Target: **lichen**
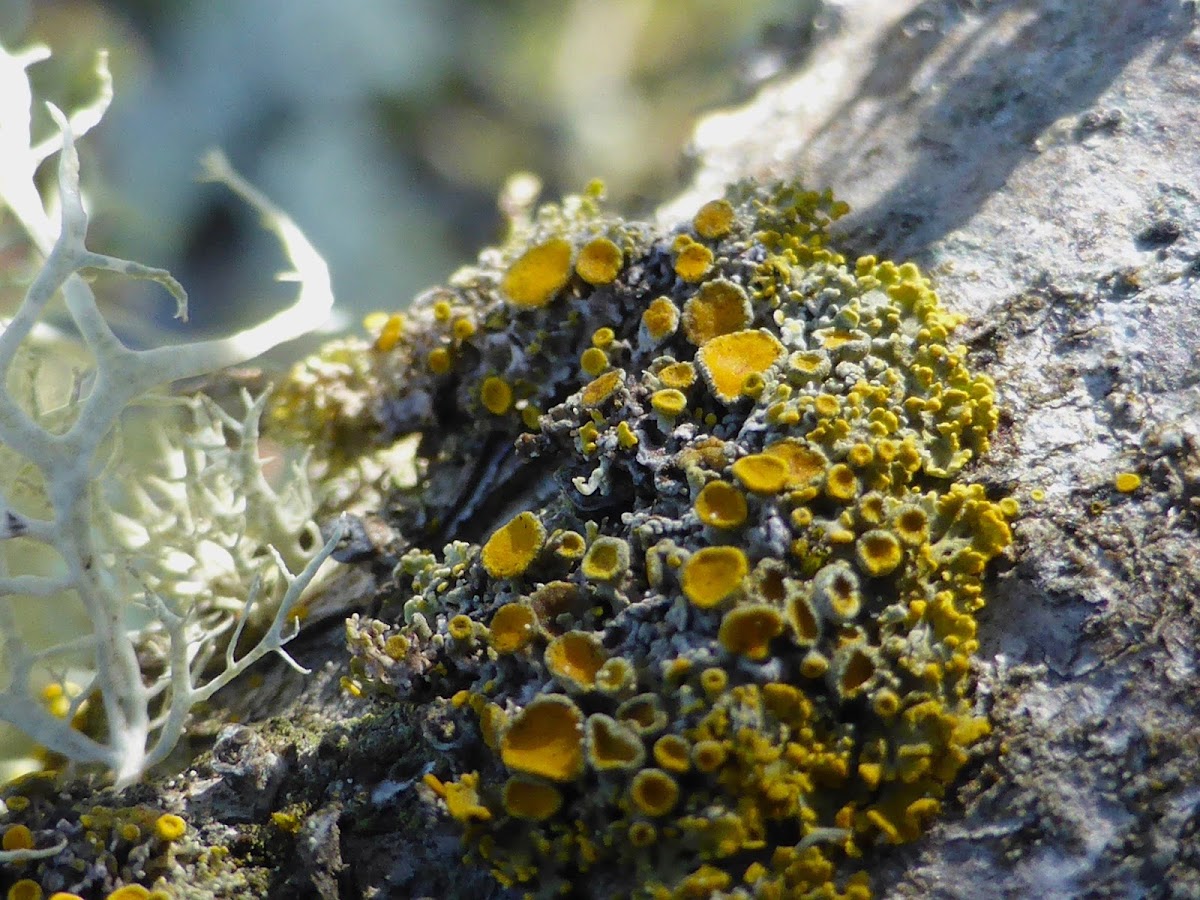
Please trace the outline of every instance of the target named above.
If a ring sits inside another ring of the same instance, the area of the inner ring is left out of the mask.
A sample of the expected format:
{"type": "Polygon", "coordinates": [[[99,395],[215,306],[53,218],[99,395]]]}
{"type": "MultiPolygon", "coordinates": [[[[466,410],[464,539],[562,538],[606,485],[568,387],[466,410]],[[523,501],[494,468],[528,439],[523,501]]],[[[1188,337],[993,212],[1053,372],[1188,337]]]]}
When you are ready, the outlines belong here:
{"type": "Polygon", "coordinates": [[[425,434],[423,483],[386,510],[398,534],[395,596],[375,620],[353,619],[349,625],[354,689],[389,696],[419,690],[480,737],[468,754],[440,756],[437,798],[460,823],[470,858],[488,866],[499,882],[551,897],[586,879],[596,893],[646,896],[867,897],[872,848],[914,840],[927,828],[974,746],[989,730],[972,697],[971,667],[986,564],[1009,545],[1015,506],[961,480],[965,466],[986,450],[997,419],[990,380],[971,373],[949,335],[957,324],[917,268],[863,257],[851,263],[828,246],[828,225],[846,209],[826,194],[746,183],[704,206],[691,222],[668,234],[603,213],[594,194],[544,208],[501,246],[417,301],[390,350],[372,350],[368,403],[379,435],[425,434]],[[485,381],[495,378],[512,387],[512,405],[499,414],[478,400],[485,381]],[[469,335],[448,325],[458,316],[478,324],[469,335]],[[453,363],[428,365],[437,350],[453,363]]]}

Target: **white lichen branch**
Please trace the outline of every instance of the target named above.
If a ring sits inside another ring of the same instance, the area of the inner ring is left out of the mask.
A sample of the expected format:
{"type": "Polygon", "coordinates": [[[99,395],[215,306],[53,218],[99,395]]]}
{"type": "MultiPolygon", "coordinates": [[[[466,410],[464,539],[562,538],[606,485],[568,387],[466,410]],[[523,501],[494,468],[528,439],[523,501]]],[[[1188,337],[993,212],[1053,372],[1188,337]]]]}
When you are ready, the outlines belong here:
{"type": "Polygon", "coordinates": [[[0,692],[0,718],[73,763],[104,765],[125,785],[167,756],[183,732],[189,711],[269,653],[294,663],[282,647],[295,635],[296,605],[340,535],[316,548],[314,523],[274,512],[280,501],[265,481],[257,455],[257,419],[262,403],[246,397],[247,417],[239,421],[190,400],[192,437],[178,412],[142,402],[163,385],[240,363],[320,326],[333,306],[326,264],[296,226],[222,163],[209,163],[209,176],[225,183],[254,206],[284,246],[299,286],[295,303],[265,322],[222,339],[138,351],[125,346],[107,324],[82,273],[100,271],[159,283],[176,299],[178,316],[186,318],[188,296],[167,271],[88,250],[88,217],[82,197],[73,125],[86,129],[98,122],[111,97],[111,80],[101,58],[99,98],[73,120],[49,106],[60,137],[34,146],[29,139],[29,88],[24,68],[46,54],[39,48],[16,55],[0,50],[0,147],[5,153],[0,196],[45,259],[12,319],[0,330],[0,451],[17,456],[20,471],[0,483],[0,671],[7,678],[0,692]],[[20,375],[46,307],[61,295],[92,362],[91,371],[76,380],[64,407],[40,411],[34,386],[25,399],[8,387],[20,375]],[[102,706],[105,738],[86,735],[71,722],[85,698],[71,699],[67,716],[55,715],[38,699],[51,656],[86,657],[87,678],[102,706]],[[23,615],[37,604],[80,605],[91,631],[37,650],[26,644],[23,615]],[[255,548],[268,550],[285,587],[269,626],[250,650],[236,658],[234,648],[259,597],[259,572],[251,571],[255,548]],[[160,469],[183,460],[182,475],[141,474],[124,467],[122,444],[143,443],[160,469]],[[34,183],[37,165],[56,148],[59,152],[57,199],[43,203],[34,183]],[[293,576],[268,538],[295,543],[300,534],[308,534],[307,563],[293,576]],[[233,628],[224,670],[205,681],[202,672],[217,639],[233,628]],[[150,679],[141,671],[138,649],[158,645],[164,676],[150,679]],[[52,570],[17,571],[32,546],[39,561],[53,556],[52,570]],[[215,571],[233,582],[218,590],[204,588],[215,571]],[[126,421],[138,423],[136,443],[124,433],[126,421]],[[226,446],[229,432],[239,439],[238,452],[226,446]],[[214,602],[197,603],[197,591],[214,602]]]}

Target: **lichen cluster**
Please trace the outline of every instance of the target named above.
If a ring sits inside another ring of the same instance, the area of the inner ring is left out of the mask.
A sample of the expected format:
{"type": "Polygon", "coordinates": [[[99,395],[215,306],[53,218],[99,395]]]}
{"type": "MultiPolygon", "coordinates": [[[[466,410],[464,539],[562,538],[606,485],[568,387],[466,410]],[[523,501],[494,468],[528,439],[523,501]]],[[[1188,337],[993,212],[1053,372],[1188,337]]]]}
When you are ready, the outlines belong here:
{"type": "MultiPolygon", "coordinates": [[[[866,897],[870,892],[862,857],[872,846],[910,841],[922,834],[987,725],[972,703],[970,674],[984,567],[1008,545],[1015,505],[958,480],[963,467],[986,449],[997,420],[990,380],[971,373],[949,335],[957,323],[916,267],[864,257],[850,263],[827,246],[827,226],[846,209],[826,194],[745,184],[703,207],[689,224],[668,235],[604,214],[591,194],[515,223],[511,240],[418,301],[405,318],[381,317],[372,350],[372,430],[382,434],[425,433],[421,489],[388,510],[402,538],[394,609],[348,625],[353,661],[349,689],[441,702],[462,740],[445,742],[442,768],[425,778],[431,794],[462,826],[470,858],[487,865],[499,881],[547,897],[587,882],[597,892],[649,896],[866,897]]],[[[302,421],[307,410],[292,406],[281,416],[302,421]]]]}
{"type": "Polygon", "coordinates": [[[3,813],[0,835],[3,855],[8,855],[0,872],[0,890],[6,887],[8,900],[82,900],[83,896],[109,900],[171,900],[172,894],[167,886],[178,868],[175,856],[189,834],[188,824],[181,816],[147,805],[86,807],[87,812],[79,812],[72,798],[61,795],[56,778],[36,772],[6,786],[0,803],[3,813]]]}

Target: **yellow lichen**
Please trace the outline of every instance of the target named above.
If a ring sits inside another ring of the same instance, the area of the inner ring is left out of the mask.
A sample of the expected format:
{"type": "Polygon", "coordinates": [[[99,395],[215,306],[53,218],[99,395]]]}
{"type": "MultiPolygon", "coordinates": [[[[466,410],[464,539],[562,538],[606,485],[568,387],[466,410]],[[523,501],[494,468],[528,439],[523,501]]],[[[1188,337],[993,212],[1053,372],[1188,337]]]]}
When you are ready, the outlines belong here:
{"type": "Polygon", "coordinates": [[[859,484],[857,477],[849,466],[840,463],[831,467],[828,472],[826,478],[825,492],[832,499],[845,502],[854,499],[858,492],[859,484]]]}
{"type": "Polygon", "coordinates": [[[655,392],[651,397],[651,404],[655,411],[668,418],[674,418],[680,415],[686,409],[687,403],[685,395],[677,389],[662,389],[655,392]]]}
{"type": "Polygon", "coordinates": [[[30,850],[35,846],[30,828],[23,824],[15,824],[6,829],[0,841],[0,846],[5,851],[30,850]]]}
{"type": "Polygon", "coordinates": [[[882,530],[871,530],[862,535],[858,540],[856,546],[856,557],[860,565],[867,574],[877,577],[891,574],[903,562],[903,550],[898,540],[891,532],[882,530]]]}
{"type": "Polygon", "coordinates": [[[394,314],[388,317],[380,329],[374,344],[376,351],[387,352],[395,348],[403,332],[404,324],[404,317],[398,314],[394,314]]]}
{"type": "Polygon", "coordinates": [[[585,386],[581,394],[581,401],[585,408],[594,408],[599,406],[612,395],[615,390],[620,386],[624,379],[625,374],[623,370],[616,369],[600,375],[585,386]]]}
{"type": "Polygon", "coordinates": [[[630,797],[635,807],[644,814],[651,817],[661,817],[672,811],[679,799],[679,786],[670,775],[661,769],[649,768],[636,773],[630,785],[630,797]]]}
{"type": "Polygon", "coordinates": [[[747,380],[752,376],[761,376],[772,368],[783,354],[784,348],[775,336],[764,330],[744,330],[718,336],[709,341],[698,350],[696,358],[713,394],[724,403],[732,403],[740,398],[747,380]]]}
{"type": "Polygon", "coordinates": [[[576,271],[583,280],[593,285],[602,285],[611,283],[620,272],[623,256],[619,247],[609,239],[597,238],[584,245],[580,252],[575,265],[576,271]]]}
{"type": "Polygon", "coordinates": [[[682,589],[686,597],[697,607],[708,608],[716,606],[739,590],[750,568],[744,552],[738,546],[705,547],[692,555],[684,565],[681,580],[682,589]]]}
{"type": "Polygon", "coordinates": [[[589,548],[581,565],[581,570],[587,579],[598,582],[614,582],[626,573],[629,567],[630,553],[627,542],[622,539],[604,536],[596,539],[589,548]]]}
{"type": "Polygon", "coordinates": [[[555,815],[561,807],[563,800],[561,792],[553,786],[524,776],[517,775],[508,778],[503,789],[502,802],[506,813],[516,818],[534,821],[543,821],[555,815]]]}
{"type": "Polygon", "coordinates": [[[682,319],[685,334],[689,341],[697,346],[701,346],[720,335],[744,330],[751,321],[751,310],[748,296],[740,286],[726,279],[719,279],[705,283],[685,304],[682,319]]]}
{"type": "Polygon", "coordinates": [[[1131,472],[1121,472],[1114,479],[1114,486],[1117,491],[1121,493],[1131,493],[1135,491],[1140,487],[1142,479],[1138,474],[1131,472]]]}
{"type": "Polygon", "coordinates": [[[696,282],[702,280],[712,268],[713,262],[713,254],[709,248],[699,243],[690,242],[679,249],[674,265],[675,273],[686,282],[696,282]]]}
{"type": "Polygon", "coordinates": [[[444,375],[450,370],[452,359],[450,352],[445,348],[438,347],[428,353],[427,364],[431,372],[436,375],[444,375]]]}
{"type": "Polygon", "coordinates": [[[667,771],[678,773],[687,772],[691,766],[691,747],[688,741],[680,735],[670,734],[660,737],[653,746],[653,756],[659,767],[667,771]]]}
{"type": "Polygon", "coordinates": [[[569,631],[550,642],[543,655],[547,670],[569,689],[589,691],[595,687],[597,673],[608,658],[599,642],[593,634],[581,631],[569,631]]]}
{"type": "Polygon", "coordinates": [[[561,695],[550,694],[538,696],[510,721],[501,738],[500,745],[502,763],[512,770],[561,782],[573,780],[582,772],[584,762],[582,714],[570,699],[561,695]]]}
{"type": "Polygon", "coordinates": [[[637,731],[607,715],[598,713],[588,717],[586,727],[586,745],[588,761],[592,768],[598,771],[633,769],[641,766],[645,755],[643,742],[637,731]]]}
{"type": "Polygon", "coordinates": [[[732,467],[732,473],[747,489],[755,493],[767,495],[775,494],[781,491],[789,481],[790,473],[788,466],[779,456],[766,453],[748,455],[736,461],[732,467]]]}
{"type": "Polygon", "coordinates": [[[143,886],[133,884],[123,886],[107,894],[105,900],[150,900],[151,896],[151,891],[143,886]]]}
{"type": "Polygon", "coordinates": [[[447,624],[447,630],[452,639],[461,642],[469,642],[473,640],[474,636],[474,621],[468,616],[461,614],[452,617],[447,624]]]}
{"type": "Polygon", "coordinates": [[[788,599],[787,610],[788,621],[792,628],[794,638],[800,645],[808,645],[816,642],[822,633],[819,621],[808,599],[804,594],[798,592],[788,599]]]}
{"type": "Polygon", "coordinates": [[[43,896],[43,892],[41,887],[36,881],[29,879],[20,879],[14,883],[9,889],[7,893],[7,900],[42,900],[43,896]]]}
{"type": "Polygon", "coordinates": [[[522,512],[493,534],[484,545],[481,552],[482,565],[492,578],[513,578],[524,573],[540,553],[545,537],[545,530],[538,518],[532,512],[522,512]]]}
{"type": "Polygon", "coordinates": [[[511,654],[519,651],[528,645],[537,634],[537,618],[532,608],[524,603],[509,603],[500,607],[493,616],[490,626],[490,644],[499,654],[511,654]]]}
{"type": "Polygon", "coordinates": [[[725,198],[707,202],[698,210],[693,219],[693,227],[700,236],[706,239],[717,239],[727,234],[733,225],[735,213],[732,205],[725,198]]]}
{"type": "Polygon", "coordinates": [[[697,496],[694,506],[695,511],[702,524],[721,529],[730,529],[740,527],[747,519],[748,509],[744,494],[734,486],[722,481],[715,481],[706,485],[697,496]]]}
{"type": "Polygon", "coordinates": [[[479,779],[478,773],[466,773],[454,782],[447,782],[444,786],[444,796],[448,813],[456,820],[463,823],[484,822],[489,821],[492,817],[491,811],[481,802],[478,789],[479,779]]]}
{"type": "Polygon", "coordinates": [[[676,362],[666,366],[657,373],[659,380],[664,387],[685,391],[690,388],[695,381],[695,367],[689,362],[676,362]]]}
{"type": "Polygon", "coordinates": [[[657,298],[650,303],[642,314],[641,323],[643,332],[652,344],[657,344],[674,334],[678,327],[680,317],[679,310],[671,300],[665,296],[657,298]]]}
{"type": "Polygon", "coordinates": [[[623,449],[628,450],[638,445],[639,439],[637,435],[625,420],[618,423],[617,432],[617,438],[619,446],[623,449]]]}
{"type": "Polygon", "coordinates": [[[159,840],[166,842],[173,842],[181,839],[187,831],[186,821],[178,815],[168,813],[159,816],[156,820],[154,825],[155,833],[159,840]]]}
{"type": "Polygon", "coordinates": [[[580,359],[581,369],[588,375],[594,377],[599,375],[609,367],[609,360],[607,354],[602,350],[596,347],[589,347],[582,352],[580,359]]]}
{"type": "Polygon", "coordinates": [[[513,394],[511,386],[502,378],[495,376],[490,376],[483,381],[480,390],[480,399],[484,407],[494,415],[503,415],[511,409],[513,401],[513,394]]]}
{"type": "Polygon", "coordinates": [[[509,302],[520,308],[537,309],[546,306],[565,285],[570,277],[572,248],[569,242],[561,238],[552,238],[544,243],[532,247],[515,260],[503,276],[500,287],[509,302]]]}
{"type": "Polygon", "coordinates": [[[783,439],[765,447],[764,454],[776,457],[786,464],[788,475],[787,488],[794,490],[804,487],[825,471],[828,462],[822,453],[795,439],[783,439]]]}
{"type": "Polygon", "coordinates": [[[721,645],[729,652],[757,661],[765,659],[770,653],[770,642],[782,632],[784,625],[783,618],[775,608],[764,604],[747,604],[732,609],[723,617],[718,636],[721,645]]]}
{"type": "Polygon", "coordinates": [[[713,772],[723,765],[727,757],[727,752],[724,746],[719,740],[704,739],[694,743],[692,750],[692,763],[701,772],[708,773],[713,772]]]}

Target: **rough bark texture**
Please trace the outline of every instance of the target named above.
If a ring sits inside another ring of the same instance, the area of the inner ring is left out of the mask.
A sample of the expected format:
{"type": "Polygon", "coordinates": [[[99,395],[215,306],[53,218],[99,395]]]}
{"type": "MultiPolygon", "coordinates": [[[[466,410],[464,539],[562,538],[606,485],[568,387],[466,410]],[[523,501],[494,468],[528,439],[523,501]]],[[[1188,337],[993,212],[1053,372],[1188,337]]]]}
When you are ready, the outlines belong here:
{"type": "MultiPolygon", "coordinates": [[[[945,304],[971,316],[961,335],[973,349],[973,367],[995,377],[1006,416],[991,453],[974,475],[1021,500],[1016,547],[994,581],[981,624],[981,688],[989,698],[995,733],[942,817],[923,840],[880,856],[874,868],[876,893],[888,897],[1200,897],[1200,703],[1196,689],[1200,627],[1200,359],[1200,102],[1200,33],[1194,4],[1168,0],[1001,2],[864,0],[845,4],[798,71],[778,79],[743,109],[711,115],[697,130],[694,187],[660,212],[666,223],[683,218],[732,180],[785,178],[832,189],[856,210],[840,224],[844,248],[918,262],[933,275],[945,304]],[[1117,472],[1138,472],[1143,482],[1132,494],[1113,489],[1117,472]]],[[[223,702],[245,724],[221,729],[215,748],[180,776],[116,797],[80,784],[54,801],[68,810],[145,804],[183,814],[192,830],[175,857],[193,883],[171,887],[177,897],[503,897],[489,875],[462,867],[457,828],[416,796],[441,727],[416,708],[397,707],[381,717],[336,689],[345,657],[338,617],[303,634],[296,655],[319,672],[305,682],[279,668],[223,702]],[[228,858],[201,848],[228,847],[228,858]]],[[[347,578],[347,595],[367,605],[373,585],[362,572],[347,578]]]]}
{"type": "Polygon", "coordinates": [[[1200,896],[1200,709],[1195,686],[1200,618],[1200,547],[1196,537],[1200,483],[1200,399],[1196,335],[1200,333],[1200,106],[1200,39],[1194,3],[1102,2],[862,4],[847,8],[842,31],[813,53],[811,66],[739,110],[712,116],[698,129],[696,188],[663,213],[683,212],[730,178],[794,177],[832,189],[855,207],[847,225],[850,246],[917,261],[934,274],[943,301],[971,316],[967,339],[977,364],[996,378],[1007,420],[977,478],[1001,485],[1023,501],[1012,568],[998,576],[982,625],[983,686],[993,697],[994,744],[928,838],[886,860],[877,873],[879,894],[893,897],[1200,896]],[[1122,470],[1142,475],[1141,487],[1126,496],[1112,486],[1122,470]]]}

